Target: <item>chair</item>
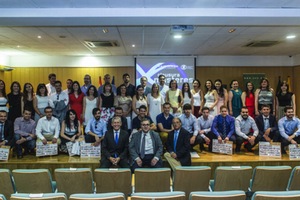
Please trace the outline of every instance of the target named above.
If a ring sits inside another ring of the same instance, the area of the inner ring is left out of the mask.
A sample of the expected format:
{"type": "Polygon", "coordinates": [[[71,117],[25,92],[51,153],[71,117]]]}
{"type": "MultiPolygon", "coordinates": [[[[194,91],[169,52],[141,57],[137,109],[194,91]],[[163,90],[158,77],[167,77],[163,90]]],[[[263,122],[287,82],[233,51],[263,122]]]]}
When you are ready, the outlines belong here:
{"type": "Polygon", "coordinates": [[[292,170],[290,178],[288,183],[287,190],[300,190],[300,166],[296,166],[296,168],[295,166],[293,170],[292,170]]]}
{"type": "Polygon", "coordinates": [[[300,191],[289,191],[273,192],[269,192],[262,191],[258,192],[255,192],[252,197],[252,200],[299,200],[300,198],[300,191]]]}
{"type": "Polygon", "coordinates": [[[245,200],[246,196],[244,191],[238,190],[234,190],[236,191],[228,191],[210,192],[191,192],[189,198],[189,200],[220,200],[218,199],[227,200],[245,200]]]}
{"type": "Polygon", "coordinates": [[[207,166],[188,166],[190,167],[184,166],[180,166],[176,168],[174,172],[173,183],[173,190],[176,191],[184,191],[188,197],[191,191],[208,191],[209,189],[209,183],[211,175],[211,168],[207,166]]]}
{"type": "Polygon", "coordinates": [[[168,168],[138,168],[140,169],[135,169],[135,185],[134,183],[135,188],[135,192],[166,192],[170,191],[170,182],[171,170],[168,168]]]}
{"type": "Polygon", "coordinates": [[[12,175],[9,169],[0,169],[0,194],[4,194],[2,195],[7,199],[9,199],[11,194],[15,193],[15,189],[14,184],[12,179],[12,175]]]}
{"type": "Polygon", "coordinates": [[[0,200],[6,200],[6,197],[4,195],[0,194],[0,200]]]}
{"type": "Polygon", "coordinates": [[[13,177],[15,182],[16,190],[19,193],[51,193],[55,192],[56,186],[56,182],[51,180],[53,179],[52,178],[49,170],[47,169],[16,169],[12,171],[13,177]]]}
{"type": "Polygon", "coordinates": [[[285,191],[287,187],[291,171],[292,170],[290,166],[259,166],[254,168],[253,172],[252,179],[250,182],[250,191],[254,192],[257,191],[285,191]]]}
{"type": "Polygon", "coordinates": [[[180,191],[175,191],[177,192],[156,192],[138,193],[133,193],[131,197],[131,200],[154,200],[152,199],[167,200],[171,199],[174,200],[185,200],[185,193],[180,191]]]}
{"type": "Polygon", "coordinates": [[[125,195],[123,193],[117,192],[113,192],[111,193],[93,194],[74,194],[70,196],[69,200],[125,200],[125,195]]]}
{"type": "Polygon", "coordinates": [[[94,174],[94,180],[96,184],[96,191],[97,193],[118,192],[122,192],[126,196],[131,193],[131,173],[130,169],[121,169],[121,168],[117,170],[103,169],[95,169],[94,174]]]}
{"type": "Polygon", "coordinates": [[[11,194],[10,200],[25,200],[29,199],[38,200],[67,200],[67,198],[65,194],[63,193],[47,193],[35,194],[21,193],[11,194]]]}
{"type": "Polygon", "coordinates": [[[250,166],[241,166],[237,167],[233,166],[220,166],[216,168],[215,173],[214,180],[210,180],[210,185],[213,191],[219,191],[238,190],[242,190],[246,192],[248,190],[251,177],[252,173],[252,167],[250,166]]]}
{"type": "Polygon", "coordinates": [[[57,184],[57,191],[66,193],[66,194],[68,198],[71,194],[80,193],[94,193],[94,188],[93,183],[92,172],[90,168],[79,168],[75,169],[69,168],[58,168],[60,169],[55,169],[55,176],[57,184]]]}

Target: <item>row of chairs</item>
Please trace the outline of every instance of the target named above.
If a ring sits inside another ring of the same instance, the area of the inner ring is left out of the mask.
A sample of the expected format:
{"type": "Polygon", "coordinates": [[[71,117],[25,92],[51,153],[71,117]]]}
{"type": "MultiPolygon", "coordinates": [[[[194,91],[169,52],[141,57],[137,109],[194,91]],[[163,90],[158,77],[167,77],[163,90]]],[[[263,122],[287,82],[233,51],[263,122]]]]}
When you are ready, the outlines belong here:
{"type": "MultiPolygon", "coordinates": [[[[207,192],[191,192],[188,198],[190,200],[214,200],[218,199],[227,200],[245,200],[246,196],[245,191],[236,190],[238,191],[207,192]]],[[[163,200],[184,200],[187,198],[184,192],[179,191],[177,192],[163,192],[141,193],[135,193],[129,198],[132,200],[152,200],[156,199],[163,200]]],[[[293,191],[273,192],[259,191],[255,192],[251,199],[252,200],[300,200],[300,191],[293,191]]],[[[70,196],[69,200],[126,200],[125,194],[116,192],[114,193],[92,194],[74,194],[70,196]]],[[[43,200],[67,200],[66,194],[62,193],[55,193],[35,194],[31,194],[19,193],[17,194],[12,194],[10,198],[12,200],[22,200],[26,199],[43,200]]],[[[4,196],[0,194],[0,200],[7,200],[4,196]]]]}
{"type": "Polygon", "coordinates": [[[48,169],[16,169],[11,172],[6,169],[0,169],[0,193],[2,193],[7,197],[16,192],[21,193],[41,193],[64,192],[68,197],[72,194],[77,193],[92,193],[121,192],[127,196],[133,192],[153,192],[184,191],[187,195],[194,191],[217,191],[240,190],[245,192],[250,191],[273,191],[300,190],[300,167],[296,167],[292,170],[291,166],[259,166],[252,170],[251,166],[229,167],[220,166],[216,168],[214,180],[210,180],[211,174],[211,168],[207,166],[200,166],[182,167],[177,167],[171,180],[171,172],[169,168],[151,168],[136,169],[135,174],[131,175],[130,169],[96,169],[93,174],[91,168],[80,168],[76,169],[68,168],[55,169],[55,175],[56,181],[52,181],[52,177],[48,169]]]}

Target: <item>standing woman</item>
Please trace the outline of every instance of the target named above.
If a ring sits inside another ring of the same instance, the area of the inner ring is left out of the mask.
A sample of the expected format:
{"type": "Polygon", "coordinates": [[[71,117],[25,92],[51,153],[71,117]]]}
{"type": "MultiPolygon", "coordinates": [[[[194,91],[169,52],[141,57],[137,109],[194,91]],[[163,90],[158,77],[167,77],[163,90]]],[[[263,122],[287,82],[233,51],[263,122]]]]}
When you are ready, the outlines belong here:
{"type": "Polygon", "coordinates": [[[4,111],[8,112],[7,101],[8,103],[6,92],[5,86],[5,82],[2,80],[0,80],[0,110],[6,110],[4,111]]]}
{"type": "Polygon", "coordinates": [[[89,120],[93,118],[92,110],[98,107],[99,103],[98,93],[96,88],[94,85],[90,85],[87,90],[87,94],[83,99],[83,111],[82,115],[84,116],[83,120],[84,126],[86,126],[89,120]]]}
{"type": "Polygon", "coordinates": [[[154,123],[157,124],[156,120],[156,116],[162,113],[162,106],[164,103],[163,97],[160,94],[159,89],[159,85],[155,83],[152,85],[151,94],[150,92],[147,96],[148,108],[148,114],[151,118],[154,123]]]}
{"type": "Polygon", "coordinates": [[[115,109],[114,108],[114,94],[112,90],[112,85],[109,83],[105,83],[103,88],[103,92],[100,96],[100,100],[99,107],[101,111],[101,118],[105,120],[104,121],[108,122],[108,120],[114,116],[115,109]]]}
{"type": "Polygon", "coordinates": [[[83,99],[85,95],[84,94],[81,90],[80,85],[78,81],[74,81],[72,84],[71,91],[69,94],[69,109],[73,109],[76,113],[77,114],[77,118],[82,122],[83,118],[84,118],[82,113],[83,111],[83,99]]]}
{"type": "Polygon", "coordinates": [[[30,110],[32,114],[31,113],[31,117],[34,121],[35,117],[35,112],[33,102],[33,100],[35,96],[33,89],[33,87],[31,83],[25,83],[23,89],[23,95],[21,101],[21,111],[23,114],[24,108],[26,108],[30,110]]]}
{"type": "Polygon", "coordinates": [[[191,91],[192,96],[193,94],[194,102],[194,111],[193,113],[196,118],[197,118],[201,115],[201,111],[203,104],[203,93],[201,89],[200,90],[201,85],[200,81],[198,79],[194,79],[196,80],[193,80],[193,89],[191,91]]]}
{"type": "Polygon", "coordinates": [[[192,106],[192,113],[194,113],[194,99],[190,89],[189,83],[185,82],[186,83],[183,83],[182,87],[183,103],[182,105],[189,104],[192,106]]]}
{"type": "Polygon", "coordinates": [[[138,115],[139,111],[140,110],[138,110],[141,105],[146,105],[144,106],[148,107],[147,97],[144,94],[144,89],[140,84],[138,87],[137,85],[136,91],[136,95],[133,96],[132,103],[132,120],[138,115]]]}
{"type": "Polygon", "coordinates": [[[173,80],[170,81],[169,85],[169,89],[166,94],[166,102],[169,102],[171,105],[171,109],[170,113],[174,115],[174,116],[178,116],[182,113],[181,106],[182,108],[183,98],[182,91],[179,89],[178,88],[177,81],[173,79],[173,80]]]}
{"type": "Polygon", "coordinates": [[[7,95],[8,102],[9,104],[9,108],[8,119],[13,122],[15,121],[15,119],[22,116],[21,103],[22,102],[21,100],[23,95],[21,92],[21,87],[19,82],[15,81],[11,84],[10,90],[12,91],[7,95]]]}
{"type": "Polygon", "coordinates": [[[264,104],[266,104],[270,106],[271,112],[269,112],[275,116],[275,96],[274,91],[273,89],[269,87],[269,82],[267,78],[263,78],[260,82],[260,88],[258,88],[255,92],[255,115],[259,115],[260,114],[261,106],[264,104]]]}
{"type": "Polygon", "coordinates": [[[216,104],[217,106],[218,100],[218,96],[217,92],[214,88],[213,82],[211,80],[207,80],[205,84],[206,92],[205,97],[204,95],[205,102],[204,107],[208,107],[210,111],[210,115],[215,116],[217,115],[216,104]]]}
{"type": "Polygon", "coordinates": [[[33,100],[33,106],[36,114],[35,115],[35,121],[37,124],[37,122],[41,117],[45,116],[44,110],[48,105],[49,107],[49,98],[47,89],[45,84],[43,83],[40,84],[39,83],[36,92],[36,94],[33,100]]]}
{"type": "Polygon", "coordinates": [[[228,100],[228,94],[227,90],[223,87],[222,81],[220,79],[216,79],[214,83],[215,89],[217,91],[218,97],[218,102],[216,106],[216,110],[217,114],[220,114],[220,107],[222,106],[226,106],[227,108],[228,100]]]}
{"type": "Polygon", "coordinates": [[[240,115],[240,113],[242,106],[242,101],[241,99],[242,91],[239,87],[239,84],[237,80],[232,80],[230,84],[231,90],[229,92],[229,111],[232,116],[236,117],[240,115]]]}
{"type": "Polygon", "coordinates": [[[246,84],[245,91],[243,92],[241,97],[242,99],[243,106],[245,106],[249,109],[248,110],[249,115],[253,118],[255,118],[255,100],[254,91],[254,87],[252,82],[247,82],[246,84]]]}
{"type": "Polygon", "coordinates": [[[296,111],[296,105],[295,94],[294,94],[291,92],[289,92],[289,86],[287,82],[286,81],[282,81],[281,84],[280,90],[276,96],[277,100],[277,112],[276,110],[277,118],[278,120],[284,117],[284,108],[287,106],[292,106],[294,110],[295,113],[296,111]]]}
{"type": "Polygon", "coordinates": [[[120,95],[117,95],[114,100],[114,104],[115,108],[117,107],[121,107],[123,110],[123,117],[126,117],[127,121],[127,124],[128,130],[131,130],[131,124],[132,126],[131,120],[132,102],[132,98],[131,96],[127,94],[126,86],[127,85],[123,84],[121,85],[120,86],[120,95]]]}
{"type": "Polygon", "coordinates": [[[79,138],[81,135],[81,133],[80,122],[77,117],[79,115],[72,109],[71,109],[67,111],[66,114],[65,120],[62,121],[60,134],[61,142],[61,150],[66,153],[68,152],[67,149],[66,143],[69,142],[75,142],[75,139],[79,138]]]}

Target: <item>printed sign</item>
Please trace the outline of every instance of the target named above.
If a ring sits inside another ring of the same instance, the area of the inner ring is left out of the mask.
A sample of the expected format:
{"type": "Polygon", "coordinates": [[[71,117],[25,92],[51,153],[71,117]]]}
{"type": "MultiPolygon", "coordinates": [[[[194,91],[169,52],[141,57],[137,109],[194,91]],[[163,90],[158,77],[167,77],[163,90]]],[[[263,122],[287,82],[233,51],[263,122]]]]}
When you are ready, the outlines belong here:
{"type": "Polygon", "coordinates": [[[218,153],[229,154],[227,155],[232,155],[233,151],[233,142],[231,141],[226,141],[228,142],[224,143],[225,142],[219,143],[217,139],[213,139],[212,150],[212,152],[218,153]]]}
{"type": "Polygon", "coordinates": [[[45,145],[41,142],[38,142],[36,145],[36,156],[39,157],[45,156],[58,155],[58,147],[57,143],[55,144],[49,143],[45,145]]]}
{"type": "Polygon", "coordinates": [[[83,143],[85,144],[81,144],[80,149],[80,157],[82,158],[99,157],[100,159],[101,153],[101,145],[95,146],[94,147],[93,143],[83,143]]]}
{"type": "Polygon", "coordinates": [[[9,157],[10,149],[10,147],[8,146],[2,146],[0,149],[0,160],[7,161],[9,157]]]}
{"type": "Polygon", "coordinates": [[[280,143],[260,142],[259,143],[259,156],[276,157],[280,158],[281,156],[281,145],[280,143]]]}
{"type": "Polygon", "coordinates": [[[289,158],[292,159],[300,159],[300,147],[298,145],[294,144],[290,144],[289,147],[289,158]]]}

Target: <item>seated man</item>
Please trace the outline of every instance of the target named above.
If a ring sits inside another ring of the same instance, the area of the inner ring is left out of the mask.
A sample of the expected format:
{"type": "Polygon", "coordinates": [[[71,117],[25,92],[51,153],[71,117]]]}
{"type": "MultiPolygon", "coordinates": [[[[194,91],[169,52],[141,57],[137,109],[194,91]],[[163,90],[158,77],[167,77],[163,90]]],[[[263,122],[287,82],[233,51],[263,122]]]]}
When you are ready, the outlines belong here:
{"type": "Polygon", "coordinates": [[[98,146],[104,138],[104,136],[107,130],[107,126],[105,121],[104,120],[100,118],[101,114],[101,112],[99,108],[94,108],[92,111],[94,117],[88,121],[88,122],[85,128],[85,134],[86,132],[85,139],[86,143],[94,143],[95,146],[98,146]]]}
{"type": "Polygon", "coordinates": [[[128,163],[128,151],[129,135],[127,131],[120,129],[122,124],[121,119],[121,118],[117,116],[112,118],[111,122],[112,130],[107,131],[104,138],[102,142],[101,151],[101,160],[100,167],[103,168],[108,168],[114,166],[118,166],[124,168],[128,168],[130,167],[128,163]]]}
{"type": "Polygon", "coordinates": [[[259,142],[259,138],[258,136],[259,132],[255,122],[253,118],[250,115],[249,117],[248,108],[244,106],[241,110],[241,114],[236,118],[235,123],[235,130],[237,135],[236,144],[236,152],[240,152],[240,149],[243,142],[245,142],[244,146],[248,151],[249,152],[253,152],[252,148],[259,142]]]}
{"type": "Polygon", "coordinates": [[[274,115],[270,114],[270,106],[266,104],[264,105],[262,105],[261,112],[261,114],[255,118],[255,121],[259,131],[259,136],[258,134],[259,139],[257,140],[261,141],[265,141],[270,142],[272,139],[274,143],[279,141],[280,134],[279,133],[276,117],[274,115]]]}
{"type": "Polygon", "coordinates": [[[188,131],[190,139],[190,142],[191,146],[195,146],[195,145],[203,143],[203,140],[201,136],[199,135],[198,134],[198,125],[196,117],[191,113],[192,111],[192,109],[191,104],[185,104],[183,107],[183,114],[179,117],[181,121],[182,125],[182,129],[183,128],[188,131]]]}
{"type": "Polygon", "coordinates": [[[172,121],[174,117],[170,113],[171,105],[169,102],[165,102],[163,105],[163,111],[161,114],[157,115],[156,119],[157,123],[157,127],[161,138],[163,145],[166,143],[168,135],[168,133],[172,131],[173,130],[172,121]]]}
{"type": "Polygon", "coordinates": [[[200,144],[200,149],[203,150],[204,150],[204,144],[203,146],[204,140],[206,144],[210,146],[209,151],[212,151],[211,147],[213,146],[208,144],[212,143],[210,138],[213,138],[213,134],[211,130],[211,128],[214,118],[211,114],[210,116],[210,111],[208,107],[203,107],[201,111],[202,111],[202,117],[201,115],[198,119],[198,123],[199,131],[198,133],[203,139],[200,144]]]}
{"type": "MultiPolygon", "coordinates": [[[[218,139],[218,142],[221,143],[224,141],[225,143],[230,140],[231,141],[235,142],[236,140],[236,138],[234,134],[235,130],[235,124],[234,126],[235,120],[232,116],[231,117],[228,113],[228,110],[226,106],[221,106],[220,109],[220,114],[216,116],[215,117],[212,124],[211,130],[214,134],[212,136],[211,140],[216,139],[218,139]]],[[[212,149],[212,141],[209,145],[209,149],[212,149]]]]}
{"type": "Polygon", "coordinates": [[[14,123],[14,128],[16,145],[17,153],[17,158],[23,158],[22,151],[22,147],[26,147],[24,152],[34,153],[35,144],[36,136],[35,131],[36,125],[35,121],[31,119],[31,110],[26,108],[25,108],[23,112],[23,117],[16,118],[15,122],[14,123]]]}
{"type": "Polygon", "coordinates": [[[129,149],[131,158],[133,159],[132,169],[133,173],[135,169],[145,167],[145,166],[153,168],[159,168],[163,166],[162,163],[161,156],[163,152],[163,146],[160,138],[158,133],[151,130],[150,129],[150,120],[148,119],[142,119],[141,124],[141,131],[138,132],[132,135],[132,138],[129,144],[129,149]]]}
{"type": "MultiPolygon", "coordinates": [[[[122,123],[121,124],[121,129],[128,132],[128,126],[126,117],[123,116],[123,111],[122,107],[117,107],[116,106],[115,111],[114,117],[120,117],[122,123]]],[[[113,130],[112,122],[112,118],[111,117],[108,121],[107,126],[107,130],[113,130]]]]}
{"type": "Polygon", "coordinates": [[[152,120],[151,117],[150,117],[146,115],[147,113],[147,107],[145,105],[141,105],[139,108],[139,113],[132,121],[132,133],[135,133],[142,130],[141,123],[142,120],[144,119],[148,119],[150,122],[150,130],[151,130],[155,131],[157,128],[155,124],[152,120]]]}
{"type": "Polygon", "coordinates": [[[57,118],[53,117],[53,111],[52,107],[49,106],[44,109],[45,115],[44,117],[40,118],[37,124],[36,128],[37,142],[42,142],[45,146],[47,143],[47,141],[51,141],[54,145],[56,143],[59,145],[61,141],[60,140],[59,136],[60,126],[59,122],[57,118]]]}
{"type": "Polygon", "coordinates": [[[8,146],[13,147],[14,145],[14,138],[13,127],[13,123],[11,121],[7,120],[7,112],[4,110],[0,110],[0,147],[8,145],[8,146]]]}
{"type": "Polygon", "coordinates": [[[278,121],[278,126],[280,134],[282,138],[281,147],[283,155],[284,154],[286,154],[284,147],[289,145],[290,144],[300,144],[300,122],[299,118],[295,117],[294,116],[294,111],[293,107],[289,106],[288,106],[284,108],[285,116],[278,121]]]}
{"type": "Polygon", "coordinates": [[[191,165],[190,144],[189,139],[189,134],[186,130],[181,127],[181,120],[177,117],[176,116],[173,120],[173,124],[174,130],[169,133],[168,136],[166,146],[167,151],[164,155],[171,167],[174,172],[177,166],[189,166],[191,165]]]}

